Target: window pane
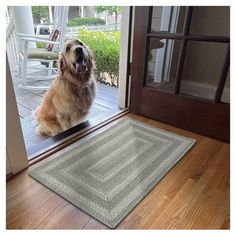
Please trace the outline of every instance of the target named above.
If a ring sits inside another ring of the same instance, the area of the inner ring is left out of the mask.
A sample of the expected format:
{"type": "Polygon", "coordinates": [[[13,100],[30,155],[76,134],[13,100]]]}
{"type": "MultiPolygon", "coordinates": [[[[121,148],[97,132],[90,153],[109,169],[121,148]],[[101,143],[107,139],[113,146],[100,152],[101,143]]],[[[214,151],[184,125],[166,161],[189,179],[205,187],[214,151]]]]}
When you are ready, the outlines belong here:
{"type": "Polygon", "coordinates": [[[230,34],[230,7],[226,6],[197,6],[193,8],[193,10],[190,28],[190,34],[212,35],[225,36],[229,36],[230,34]]]}
{"type": "Polygon", "coordinates": [[[162,32],[177,33],[181,33],[183,30],[184,17],[185,15],[186,7],[172,6],[154,6],[153,8],[151,26],[151,32],[162,32]]]}
{"type": "Polygon", "coordinates": [[[221,101],[226,103],[230,103],[230,71],[229,69],[227,76],[223,92],[221,99],[221,101]]]}
{"type": "Polygon", "coordinates": [[[214,97],[217,85],[220,78],[222,69],[225,61],[226,52],[227,48],[227,44],[221,43],[203,42],[192,41],[188,42],[183,74],[180,89],[180,93],[195,96],[204,98],[212,100],[214,97]]]}
{"type": "Polygon", "coordinates": [[[147,71],[146,78],[146,86],[156,87],[165,90],[172,91],[174,90],[176,74],[177,70],[177,64],[179,55],[180,47],[180,40],[154,39],[150,39],[149,48],[147,71]]]}

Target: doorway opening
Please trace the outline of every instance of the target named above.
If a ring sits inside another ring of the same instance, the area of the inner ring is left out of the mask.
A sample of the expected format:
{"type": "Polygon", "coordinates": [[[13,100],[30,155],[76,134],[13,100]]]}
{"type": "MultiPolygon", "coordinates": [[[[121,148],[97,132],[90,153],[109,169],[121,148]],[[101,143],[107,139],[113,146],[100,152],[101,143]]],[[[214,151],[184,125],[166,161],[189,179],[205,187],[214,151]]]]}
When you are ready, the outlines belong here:
{"type": "MultiPolygon", "coordinates": [[[[6,16],[7,18],[7,53],[11,71],[15,95],[26,149],[29,161],[41,153],[39,151],[49,148],[56,143],[60,143],[64,139],[84,129],[98,124],[105,120],[122,112],[125,107],[124,101],[126,100],[127,86],[126,77],[127,73],[123,69],[127,70],[127,66],[128,60],[121,62],[120,58],[122,54],[126,54],[126,58],[128,58],[128,51],[124,51],[123,48],[128,48],[128,46],[122,48],[121,41],[121,37],[125,37],[129,39],[128,33],[130,24],[128,15],[130,11],[129,7],[121,7],[113,6],[109,7],[93,6],[69,6],[67,22],[65,32],[65,40],[73,38],[79,38],[88,45],[93,52],[95,60],[96,66],[94,73],[95,78],[97,81],[97,91],[95,99],[85,122],[69,129],[53,137],[40,136],[35,133],[37,125],[32,114],[37,107],[42,104],[43,98],[46,90],[25,89],[18,85],[22,82],[18,75],[18,51],[20,47],[17,35],[16,18],[14,11],[23,10],[18,7],[8,7],[6,16]]],[[[34,34],[39,37],[46,38],[50,37],[53,21],[58,20],[54,18],[56,9],[52,6],[38,7],[33,6],[30,10],[32,14],[34,25],[34,34]],[[39,19],[36,13],[41,10],[45,15],[39,19]]],[[[38,86],[49,87],[53,80],[36,80],[31,83],[38,86]]],[[[31,75],[43,75],[48,73],[47,70],[34,72],[31,75]]],[[[37,48],[45,48],[45,44],[39,42],[35,43],[37,48]]],[[[128,45],[128,40],[122,40],[128,45]]],[[[57,71],[51,73],[55,76],[57,71]]]]}

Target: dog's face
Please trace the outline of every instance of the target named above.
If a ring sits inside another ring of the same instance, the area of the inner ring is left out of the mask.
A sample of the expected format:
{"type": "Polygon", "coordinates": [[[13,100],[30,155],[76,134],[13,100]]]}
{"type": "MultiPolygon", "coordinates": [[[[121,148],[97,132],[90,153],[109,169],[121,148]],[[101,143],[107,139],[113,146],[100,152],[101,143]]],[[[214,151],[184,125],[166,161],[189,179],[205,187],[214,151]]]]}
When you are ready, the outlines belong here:
{"type": "Polygon", "coordinates": [[[90,76],[91,72],[91,70],[93,67],[93,58],[91,53],[88,47],[81,41],[76,39],[71,39],[73,40],[68,40],[65,44],[63,49],[60,55],[59,62],[59,67],[61,74],[68,73],[79,80],[88,80],[90,76]]]}

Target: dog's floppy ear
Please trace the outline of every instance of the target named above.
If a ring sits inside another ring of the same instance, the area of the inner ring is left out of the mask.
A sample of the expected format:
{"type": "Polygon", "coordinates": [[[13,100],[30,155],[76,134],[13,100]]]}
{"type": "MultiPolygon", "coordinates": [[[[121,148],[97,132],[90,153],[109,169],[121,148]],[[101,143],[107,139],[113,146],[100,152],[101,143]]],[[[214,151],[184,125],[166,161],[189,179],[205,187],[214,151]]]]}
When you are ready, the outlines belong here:
{"type": "Polygon", "coordinates": [[[95,65],[94,56],[93,52],[88,48],[89,54],[90,67],[93,69],[95,69],[95,65]]]}
{"type": "Polygon", "coordinates": [[[58,65],[59,75],[64,75],[65,71],[66,71],[67,65],[64,57],[62,53],[60,53],[59,56],[58,65]]]}

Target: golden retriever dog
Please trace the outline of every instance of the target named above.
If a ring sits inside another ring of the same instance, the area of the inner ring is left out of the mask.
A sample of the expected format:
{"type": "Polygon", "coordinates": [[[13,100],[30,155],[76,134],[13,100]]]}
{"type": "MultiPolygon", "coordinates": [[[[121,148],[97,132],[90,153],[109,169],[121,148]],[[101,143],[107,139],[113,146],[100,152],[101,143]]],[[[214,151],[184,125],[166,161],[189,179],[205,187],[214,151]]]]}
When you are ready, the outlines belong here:
{"type": "Polygon", "coordinates": [[[73,39],[66,42],[62,51],[59,56],[58,67],[59,73],[52,83],[48,90],[45,94],[42,105],[37,108],[35,112],[35,117],[38,124],[36,131],[37,134],[42,135],[53,136],[74,126],[85,121],[86,116],[88,113],[95,97],[96,89],[96,84],[93,78],[93,73],[94,63],[92,54],[88,47],[82,42],[79,40],[73,39]]]}

